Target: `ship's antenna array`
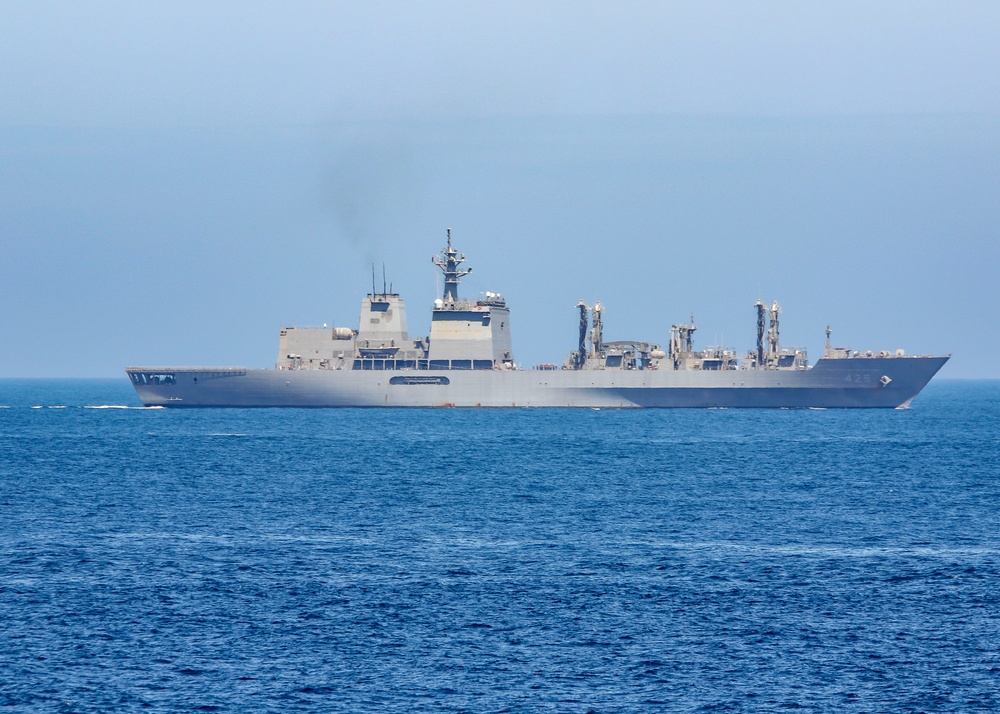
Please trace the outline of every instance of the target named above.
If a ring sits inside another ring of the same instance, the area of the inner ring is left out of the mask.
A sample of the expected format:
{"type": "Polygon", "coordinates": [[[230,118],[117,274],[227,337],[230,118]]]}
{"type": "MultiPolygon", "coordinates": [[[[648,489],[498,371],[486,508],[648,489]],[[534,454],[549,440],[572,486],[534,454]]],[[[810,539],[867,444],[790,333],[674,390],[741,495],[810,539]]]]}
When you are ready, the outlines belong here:
{"type": "Polygon", "coordinates": [[[472,272],[471,268],[461,270],[457,267],[466,261],[464,254],[459,256],[458,251],[451,246],[451,231],[450,227],[447,231],[447,247],[441,251],[441,257],[437,256],[432,257],[432,262],[440,268],[444,276],[444,289],[443,298],[445,302],[458,302],[458,286],[460,278],[472,272]]]}

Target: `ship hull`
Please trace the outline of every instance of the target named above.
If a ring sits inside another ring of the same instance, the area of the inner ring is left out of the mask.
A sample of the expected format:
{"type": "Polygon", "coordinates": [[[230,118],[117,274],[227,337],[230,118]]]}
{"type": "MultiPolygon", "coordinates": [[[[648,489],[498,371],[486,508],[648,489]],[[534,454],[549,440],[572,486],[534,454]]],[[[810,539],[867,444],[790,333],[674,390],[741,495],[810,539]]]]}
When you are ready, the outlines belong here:
{"type": "Polygon", "coordinates": [[[802,370],[763,370],[697,371],[673,370],[530,370],[365,371],[359,370],[280,370],[221,368],[128,367],[127,371],[144,406],[174,407],[517,407],[644,408],[905,408],[949,358],[943,356],[833,359],[820,359],[813,368],[802,370]]]}

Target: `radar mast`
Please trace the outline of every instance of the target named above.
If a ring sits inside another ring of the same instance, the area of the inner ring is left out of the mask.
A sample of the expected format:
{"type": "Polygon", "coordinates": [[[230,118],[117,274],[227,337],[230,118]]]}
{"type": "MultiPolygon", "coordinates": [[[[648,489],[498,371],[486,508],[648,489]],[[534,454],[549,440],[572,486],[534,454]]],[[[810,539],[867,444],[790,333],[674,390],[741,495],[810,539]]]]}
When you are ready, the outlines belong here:
{"type": "Polygon", "coordinates": [[[459,256],[458,251],[451,246],[451,229],[447,229],[447,247],[441,251],[441,257],[437,256],[432,257],[432,262],[440,268],[444,276],[444,286],[443,301],[448,302],[458,302],[458,286],[460,278],[470,273],[472,268],[461,270],[457,267],[466,261],[464,254],[459,256]]]}

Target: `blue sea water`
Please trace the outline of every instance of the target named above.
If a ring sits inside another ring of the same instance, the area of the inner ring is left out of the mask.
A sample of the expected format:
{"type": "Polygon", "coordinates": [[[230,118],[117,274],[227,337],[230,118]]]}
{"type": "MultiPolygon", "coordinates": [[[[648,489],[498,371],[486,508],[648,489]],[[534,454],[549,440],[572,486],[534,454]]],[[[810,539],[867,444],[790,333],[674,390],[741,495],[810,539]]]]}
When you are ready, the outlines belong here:
{"type": "Polygon", "coordinates": [[[480,712],[817,711],[993,711],[1000,701],[1000,382],[935,381],[905,411],[325,410],[173,410],[140,408],[127,380],[0,381],[0,707],[15,712],[196,711],[480,712]]]}

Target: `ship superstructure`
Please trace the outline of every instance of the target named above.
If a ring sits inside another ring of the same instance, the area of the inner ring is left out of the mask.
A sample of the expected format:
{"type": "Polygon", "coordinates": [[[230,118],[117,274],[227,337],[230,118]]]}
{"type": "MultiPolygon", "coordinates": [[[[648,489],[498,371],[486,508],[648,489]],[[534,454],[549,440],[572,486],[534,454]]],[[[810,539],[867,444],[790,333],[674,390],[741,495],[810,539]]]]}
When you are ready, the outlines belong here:
{"type": "Polygon", "coordinates": [[[830,346],[828,326],[825,356],[810,368],[806,350],[780,345],[779,304],[756,301],[757,345],[740,360],[734,347],[694,348],[695,320],[671,326],[666,345],[640,340],[604,341],[604,307],[579,302],[579,342],[560,367],[549,363],[525,370],[516,366],[512,347],[510,311],[502,294],[489,292],[474,300],[460,298],[459,284],[472,268],[463,268],[467,258],[453,247],[449,229],[445,248],[432,260],[444,276],[444,292],[433,303],[429,336],[410,338],[403,298],[384,287],[363,297],[357,327],[285,327],[280,332],[276,369],[131,367],[126,370],[143,404],[181,407],[204,406],[464,406],[633,407],[905,407],[947,360],[949,356],[907,356],[903,351],[862,353],[830,346]]]}
{"type": "Polygon", "coordinates": [[[358,329],[289,327],[281,329],[276,369],[281,370],[399,370],[489,370],[514,368],[510,323],[510,312],[502,295],[490,291],[478,300],[461,300],[458,289],[460,278],[472,271],[458,268],[467,259],[452,248],[450,229],[447,235],[447,246],[433,259],[444,275],[444,293],[433,304],[429,337],[411,339],[408,334],[405,304],[399,294],[384,291],[370,293],[362,299],[358,329]]]}

